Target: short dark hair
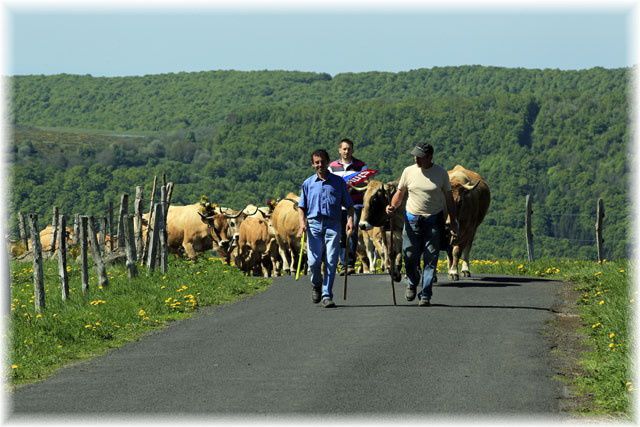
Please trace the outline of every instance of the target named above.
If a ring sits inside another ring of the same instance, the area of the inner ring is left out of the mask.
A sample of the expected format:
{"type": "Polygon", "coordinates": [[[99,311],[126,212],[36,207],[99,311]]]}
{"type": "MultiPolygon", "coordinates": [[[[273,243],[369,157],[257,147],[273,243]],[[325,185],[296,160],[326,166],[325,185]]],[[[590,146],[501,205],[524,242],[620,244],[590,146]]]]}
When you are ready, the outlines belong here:
{"type": "Polygon", "coordinates": [[[322,157],[326,160],[327,164],[330,160],[328,152],[324,149],[317,149],[311,154],[310,161],[313,162],[313,156],[322,157]]]}
{"type": "Polygon", "coordinates": [[[347,138],[340,139],[339,146],[343,143],[345,143],[349,144],[352,149],[354,145],[353,141],[347,138]]]}

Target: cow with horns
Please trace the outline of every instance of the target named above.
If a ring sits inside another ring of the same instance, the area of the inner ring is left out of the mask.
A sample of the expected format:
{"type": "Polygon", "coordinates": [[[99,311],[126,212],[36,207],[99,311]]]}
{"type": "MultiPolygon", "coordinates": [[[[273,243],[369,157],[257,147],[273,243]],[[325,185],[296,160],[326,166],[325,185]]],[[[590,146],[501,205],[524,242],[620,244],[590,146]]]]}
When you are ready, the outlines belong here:
{"type": "Polygon", "coordinates": [[[487,182],[476,172],[466,169],[460,165],[456,165],[448,174],[452,189],[454,203],[456,207],[457,217],[459,225],[459,232],[457,237],[447,249],[448,267],[448,275],[451,280],[459,280],[458,263],[460,259],[462,263],[460,271],[463,277],[470,277],[469,262],[469,255],[477,229],[487,213],[490,203],[490,191],[487,182]]]}

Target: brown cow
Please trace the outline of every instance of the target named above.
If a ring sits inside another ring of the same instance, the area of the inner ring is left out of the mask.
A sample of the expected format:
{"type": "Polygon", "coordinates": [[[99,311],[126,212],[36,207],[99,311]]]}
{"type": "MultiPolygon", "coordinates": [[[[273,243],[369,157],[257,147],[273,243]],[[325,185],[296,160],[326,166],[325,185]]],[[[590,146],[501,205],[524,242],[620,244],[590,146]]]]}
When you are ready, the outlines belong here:
{"type": "MultiPolygon", "coordinates": [[[[223,214],[208,212],[200,202],[190,205],[182,206],[170,205],[167,215],[167,244],[170,251],[174,253],[184,252],[189,259],[196,259],[197,253],[212,249],[219,249],[224,253],[229,245],[227,218],[223,214]]],[[[143,217],[143,234],[146,235],[147,213],[143,217]]]]}
{"type": "MultiPolygon", "coordinates": [[[[393,181],[386,183],[376,180],[371,180],[364,195],[364,204],[361,215],[359,227],[364,230],[370,229],[373,227],[382,227],[388,231],[389,219],[385,210],[397,188],[398,181],[393,181]]],[[[395,282],[401,281],[402,253],[402,233],[406,200],[406,196],[400,207],[394,213],[393,217],[391,218],[393,234],[393,248],[394,255],[392,275],[395,282]]],[[[386,232],[384,242],[388,252],[388,242],[389,236],[386,232]]],[[[388,272],[392,260],[387,259],[385,265],[388,272]]]]}
{"type": "Polygon", "coordinates": [[[236,258],[236,264],[241,270],[250,275],[254,271],[261,270],[264,277],[276,276],[278,261],[278,251],[275,236],[275,232],[268,222],[255,216],[249,216],[241,223],[239,232],[238,251],[236,258]]]}
{"type": "Polygon", "coordinates": [[[462,260],[461,274],[465,277],[470,277],[469,262],[469,256],[473,241],[478,227],[483,220],[488,210],[490,203],[490,191],[487,183],[478,173],[465,169],[462,165],[458,165],[448,172],[459,224],[459,234],[451,247],[447,250],[449,279],[459,280],[458,267],[458,261],[462,260]]]}
{"type": "Polygon", "coordinates": [[[297,258],[300,251],[300,240],[297,236],[299,228],[299,221],[298,206],[299,196],[289,192],[286,197],[278,202],[275,207],[271,216],[271,221],[274,229],[279,251],[282,261],[282,268],[287,274],[291,274],[296,265],[297,258]]]}

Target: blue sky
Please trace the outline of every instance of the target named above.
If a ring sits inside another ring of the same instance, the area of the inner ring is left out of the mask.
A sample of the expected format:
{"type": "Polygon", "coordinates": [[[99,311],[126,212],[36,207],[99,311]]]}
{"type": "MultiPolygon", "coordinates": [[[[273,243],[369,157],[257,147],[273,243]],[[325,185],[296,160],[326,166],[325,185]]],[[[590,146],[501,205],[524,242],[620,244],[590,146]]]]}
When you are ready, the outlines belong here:
{"type": "Polygon", "coordinates": [[[372,71],[406,71],[411,69],[474,64],[510,67],[576,69],[596,67],[617,68],[632,65],[630,7],[580,9],[576,7],[545,10],[484,9],[444,9],[404,8],[372,12],[329,10],[246,10],[242,12],[231,10],[159,8],[110,10],[91,10],[20,8],[8,9],[6,31],[8,51],[4,73],[11,75],[68,73],[101,76],[141,75],[186,71],[221,70],[292,70],[337,73],[372,71]]]}

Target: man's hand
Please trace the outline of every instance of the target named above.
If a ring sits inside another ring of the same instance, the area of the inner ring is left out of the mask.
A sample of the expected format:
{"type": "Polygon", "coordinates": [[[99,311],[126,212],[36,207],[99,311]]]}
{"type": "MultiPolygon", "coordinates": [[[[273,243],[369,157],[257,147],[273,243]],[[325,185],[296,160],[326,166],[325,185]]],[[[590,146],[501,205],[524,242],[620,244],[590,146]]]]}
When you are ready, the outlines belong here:
{"type": "Polygon", "coordinates": [[[392,205],[390,204],[386,206],[385,210],[387,214],[388,215],[390,216],[394,214],[396,210],[396,208],[392,205]]]}
{"type": "Polygon", "coordinates": [[[353,231],[353,221],[352,216],[348,216],[346,226],[346,234],[350,236],[353,231]]]}
{"type": "Polygon", "coordinates": [[[299,225],[299,229],[297,235],[298,238],[302,237],[303,233],[307,232],[306,231],[306,223],[304,222],[300,222],[299,225]]]}

